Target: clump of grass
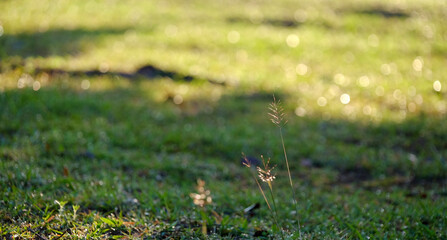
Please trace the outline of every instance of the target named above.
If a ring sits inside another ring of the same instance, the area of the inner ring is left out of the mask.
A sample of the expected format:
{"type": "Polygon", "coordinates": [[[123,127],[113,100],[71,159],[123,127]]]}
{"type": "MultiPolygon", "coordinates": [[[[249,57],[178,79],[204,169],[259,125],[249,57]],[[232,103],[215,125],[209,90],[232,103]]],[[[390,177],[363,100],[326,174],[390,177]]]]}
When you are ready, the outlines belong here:
{"type": "Polygon", "coordinates": [[[205,215],[205,209],[206,205],[208,205],[212,203],[212,199],[210,190],[206,189],[205,186],[205,181],[200,179],[198,179],[196,188],[198,192],[199,193],[191,193],[190,196],[193,200],[194,205],[198,206],[199,207],[202,218],[202,234],[207,237],[207,223],[205,215]]]}
{"type": "MultiPolygon", "coordinates": [[[[270,157],[266,162],[262,154],[261,157],[263,164],[263,168],[258,166],[256,169],[258,176],[262,182],[266,182],[269,188],[270,195],[272,204],[273,202],[273,208],[270,204],[261,185],[255,175],[253,170],[250,171],[254,180],[257,184],[262,195],[268,207],[274,221],[276,225],[281,231],[281,236],[284,240],[282,229],[278,221],[278,216],[276,204],[273,192],[273,187],[272,183],[276,177],[272,171],[275,167],[270,167],[270,157]]],[[[251,169],[252,169],[251,163],[243,153],[244,160],[242,164],[251,169]]]]}
{"type": "MultiPolygon", "coordinates": [[[[287,120],[285,118],[285,114],[279,99],[278,102],[273,94],[273,102],[268,106],[269,112],[270,120],[278,127],[285,161],[286,163],[290,186],[292,193],[292,198],[297,216],[298,216],[298,208],[296,198],[295,190],[293,186],[293,182],[289,165],[283,134],[283,127],[287,124],[287,120]]],[[[270,194],[273,207],[270,205],[269,201],[264,192],[258,180],[252,171],[252,175],[259,188],[268,207],[272,215],[273,219],[275,223],[280,229],[281,237],[284,238],[282,228],[278,222],[278,216],[276,203],[274,194],[273,193],[273,187],[272,183],[276,177],[272,172],[275,167],[270,166],[270,158],[266,161],[261,154],[262,164],[263,162],[263,168],[259,167],[259,165],[256,169],[258,174],[259,179],[263,182],[267,183],[270,194]]],[[[244,162],[242,163],[247,167],[251,168],[251,163],[243,153],[244,162]]],[[[299,217],[297,217],[297,221],[299,234],[299,238],[302,239],[299,217]]]]}

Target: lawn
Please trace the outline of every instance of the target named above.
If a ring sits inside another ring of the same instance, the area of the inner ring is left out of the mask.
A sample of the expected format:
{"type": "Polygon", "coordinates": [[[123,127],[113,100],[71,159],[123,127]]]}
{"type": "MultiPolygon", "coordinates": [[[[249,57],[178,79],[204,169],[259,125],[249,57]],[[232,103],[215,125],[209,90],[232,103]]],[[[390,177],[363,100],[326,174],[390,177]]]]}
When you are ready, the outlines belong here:
{"type": "Polygon", "coordinates": [[[310,1],[172,0],[163,1],[111,0],[40,0],[2,0],[0,7],[0,238],[7,239],[447,239],[447,24],[447,3],[438,0],[344,1],[314,0],[310,1]],[[292,192],[279,128],[271,122],[268,108],[274,97],[281,102],[287,123],[282,129],[293,185],[292,192]],[[243,153],[253,164],[262,166],[261,154],[273,166],[276,177],[271,188],[275,201],[271,200],[268,184],[257,177],[256,170],[243,166],[243,153]],[[202,193],[213,199],[202,206],[192,199],[194,193],[202,193]],[[261,184],[270,204],[265,202],[256,180],[261,184]],[[208,192],[198,188],[202,179],[208,192]]]}

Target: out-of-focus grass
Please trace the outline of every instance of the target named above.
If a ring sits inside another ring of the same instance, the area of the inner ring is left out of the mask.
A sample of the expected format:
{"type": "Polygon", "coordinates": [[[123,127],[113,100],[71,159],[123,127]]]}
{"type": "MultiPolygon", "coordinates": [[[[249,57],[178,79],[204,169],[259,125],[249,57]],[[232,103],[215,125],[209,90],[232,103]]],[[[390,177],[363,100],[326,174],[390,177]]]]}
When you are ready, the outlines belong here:
{"type": "MultiPolygon", "coordinates": [[[[251,238],[279,233],[270,227],[267,207],[263,205],[252,217],[243,214],[244,208],[262,200],[248,174],[240,165],[240,153],[271,156],[280,171],[275,182],[280,199],[288,199],[287,174],[282,166],[280,141],[266,114],[273,92],[284,102],[289,121],[285,138],[297,192],[302,230],[306,238],[445,238],[447,152],[446,96],[447,14],[444,1],[382,1],[310,1],[298,3],[294,1],[256,2],[234,1],[47,1],[4,1],[0,2],[0,174],[0,235],[7,238],[24,238],[62,235],[72,239],[102,237],[200,237],[200,216],[189,198],[197,178],[203,178],[211,190],[214,210],[223,220],[209,212],[210,238],[251,238]],[[141,67],[149,65],[166,74],[138,74],[141,67]],[[72,208],[75,204],[81,206],[75,216],[72,208]]],[[[296,231],[294,210],[291,203],[279,201],[280,214],[289,235],[296,231]]]]}

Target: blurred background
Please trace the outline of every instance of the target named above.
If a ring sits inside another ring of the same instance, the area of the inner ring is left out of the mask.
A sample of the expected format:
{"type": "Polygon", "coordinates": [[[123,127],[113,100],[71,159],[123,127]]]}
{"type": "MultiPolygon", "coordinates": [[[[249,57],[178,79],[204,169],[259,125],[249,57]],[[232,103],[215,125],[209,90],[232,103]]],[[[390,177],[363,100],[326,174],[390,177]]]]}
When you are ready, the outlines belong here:
{"type": "Polygon", "coordinates": [[[326,119],[339,118],[354,120],[365,119],[376,122],[384,120],[401,121],[424,112],[431,115],[442,116],[447,111],[441,88],[445,85],[446,29],[443,23],[446,18],[444,1],[408,1],[341,1],[336,3],[329,1],[281,1],[277,2],[245,1],[78,1],[42,1],[37,6],[25,1],[19,2],[5,1],[1,3],[3,11],[1,22],[2,89],[22,88],[34,85],[34,89],[50,85],[51,69],[80,77],[80,73],[87,73],[84,85],[91,91],[107,89],[106,84],[88,78],[90,72],[136,74],[140,68],[147,66],[174,74],[147,73],[142,76],[150,79],[153,85],[157,77],[165,77],[170,79],[157,82],[157,89],[148,93],[155,101],[164,101],[177,96],[177,102],[206,101],[215,102],[225,95],[276,91],[288,95],[287,104],[295,106],[294,113],[297,117],[316,116],[326,119]],[[222,85],[177,83],[169,80],[184,80],[193,79],[226,84],[222,85]]]}

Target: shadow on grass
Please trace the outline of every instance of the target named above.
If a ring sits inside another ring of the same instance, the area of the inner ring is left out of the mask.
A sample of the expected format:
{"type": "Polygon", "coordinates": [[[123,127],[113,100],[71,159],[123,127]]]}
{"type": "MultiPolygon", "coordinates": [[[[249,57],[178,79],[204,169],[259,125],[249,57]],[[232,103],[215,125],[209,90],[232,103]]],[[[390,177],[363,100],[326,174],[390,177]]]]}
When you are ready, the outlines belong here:
{"type": "MultiPolygon", "coordinates": [[[[158,102],[148,99],[146,93],[140,90],[138,81],[129,87],[97,92],[79,92],[68,90],[42,89],[38,92],[27,90],[19,90],[7,91],[1,94],[0,106],[3,110],[0,116],[3,123],[0,128],[0,143],[4,146],[9,146],[17,139],[25,138],[24,141],[36,131],[48,134],[39,144],[38,155],[48,158],[63,157],[74,160],[91,159],[116,159],[116,170],[164,179],[172,172],[183,180],[187,176],[208,174],[219,179],[230,179],[237,176],[227,171],[220,172],[213,168],[211,164],[204,164],[200,169],[211,168],[211,172],[182,167],[177,164],[171,165],[160,164],[158,172],[148,174],[137,170],[139,166],[127,161],[119,161],[121,155],[127,158],[136,152],[152,155],[177,156],[192,156],[202,159],[207,158],[220,159],[239,166],[240,152],[255,156],[262,154],[280,156],[279,142],[274,127],[270,125],[266,112],[266,107],[271,100],[271,92],[236,95],[232,94],[226,95],[209,110],[198,111],[196,115],[182,114],[182,109],[169,101],[158,102]],[[141,99],[145,103],[138,105],[134,104],[135,99],[141,99]],[[77,138],[80,133],[84,137],[82,141],[77,138]]],[[[292,170],[298,171],[305,160],[305,167],[316,168],[330,168],[340,172],[338,181],[345,183],[367,181],[383,175],[411,176],[415,182],[437,182],[445,180],[445,149],[447,149],[447,129],[443,118],[433,118],[427,115],[421,115],[408,119],[402,123],[386,122],[374,125],[364,122],[355,122],[340,120],[323,120],[316,118],[295,118],[290,115],[290,122],[286,128],[286,142],[289,148],[289,157],[295,161],[292,170]]],[[[14,154],[5,152],[1,155],[14,160],[14,154]]],[[[287,96],[276,92],[277,97],[286,100],[287,96]]],[[[206,102],[199,103],[198,108],[208,106],[206,102]]]]}
{"type": "MultiPolygon", "coordinates": [[[[64,77],[95,77],[108,76],[110,77],[117,76],[132,80],[145,79],[166,78],[170,78],[171,80],[185,82],[199,81],[203,81],[222,86],[226,85],[226,83],[222,81],[218,81],[213,79],[209,79],[203,78],[199,76],[195,76],[174,71],[162,69],[156,66],[148,64],[139,68],[134,72],[129,73],[127,72],[115,72],[107,70],[101,70],[93,69],[95,70],[77,71],[69,71],[61,69],[45,68],[37,68],[33,69],[31,74],[37,75],[40,74],[45,74],[49,77],[53,78],[64,77]]],[[[0,62],[0,69],[4,68],[7,71],[22,68],[23,64],[15,64],[7,66],[2,66],[0,62]]]]}
{"type": "Polygon", "coordinates": [[[338,11],[344,13],[363,15],[371,16],[375,17],[379,17],[387,19],[405,19],[411,17],[411,15],[408,11],[401,8],[391,6],[381,5],[374,5],[370,6],[350,8],[338,11]]]}
{"type": "Polygon", "coordinates": [[[263,25],[268,25],[276,27],[290,28],[294,28],[298,27],[302,25],[303,24],[299,22],[292,18],[286,18],[282,19],[276,18],[254,19],[252,19],[241,17],[229,17],[228,19],[227,17],[227,22],[232,23],[255,24],[254,25],[262,24],[263,25]]]}
{"type": "Polygon", "coordinates": [[[84,50],[83,48],[86,44],[90,44],[102,37],[106,37],[112,35],[120,35],[126,32],[130,28],[112,28],[90,29],[53,29],[42,32],[20,33],[15,35],[11,35],[6,33],[0,37],[0,56],[7,57],[12,57],[16,56],[23,57],[41,57],[56,56],[75,55],[79,54],[84,50]]]}
{"type": "Polygon", "coordinates": [[[389,10],[378,7],[376,7],[374,8],[362,10],[357,11],[358,14],[362,14],[374,16],[378,16],[386,18],[399,18],[404,19],[410,17],[410,14],[407,13],[401,10],[395,9],[391,9],[389,10]]]}
{"type": "Polygon", "coordinates": [[[320,26],[329,29],[333,27],[332,24],[323,20],[318,20],[306,21],[302,22],[298,21],[293,17],[273,18],[252,19],[245,17],[233,16],[235,17],[230,17],[226,19],[227,22],[233,24],[238,24],[255,25],[253,26],[260,25],[271,26],[281,28],[298,28],[304,25],[309,25],[320,26]]]}

